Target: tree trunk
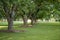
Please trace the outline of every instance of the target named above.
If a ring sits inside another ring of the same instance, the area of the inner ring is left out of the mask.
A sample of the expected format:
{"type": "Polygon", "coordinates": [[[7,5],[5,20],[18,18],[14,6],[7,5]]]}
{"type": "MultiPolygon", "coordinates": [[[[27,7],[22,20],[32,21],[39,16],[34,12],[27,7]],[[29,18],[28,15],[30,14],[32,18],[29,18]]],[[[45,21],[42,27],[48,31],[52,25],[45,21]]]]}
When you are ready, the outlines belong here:
{"type": "Polygon", "coordinates": [[[31,19],[31,25],[34,25],[35,23],[34,19],[32,17],[31,19]]]}
{"type": "Polygon", "coordinates": [[[31,25],[33,25],[34,24],[34,20],[32,18],[31,20],[31,25]]]}
{"type": "Polygon", "coordinates": [[[27,16],[25,14],[23,17],[24,27],[27,27],[27,16]]]}
{"type": "Polygon", "coordinates": [[[37,19],[34,19],[35,25],[37,23],[37,19]]]}
{"type": "Polygon", "coordinates": [[[11,18],[9,18],[7,19],[8,23],[8,30],[11,31],[13,26],[13,19],[11,18]]]}
{"type": "Polygon", "coordinates": [[[31,19],[31,25],[37,24],[35,23],[38,21],[32,18],[31,19]]]}

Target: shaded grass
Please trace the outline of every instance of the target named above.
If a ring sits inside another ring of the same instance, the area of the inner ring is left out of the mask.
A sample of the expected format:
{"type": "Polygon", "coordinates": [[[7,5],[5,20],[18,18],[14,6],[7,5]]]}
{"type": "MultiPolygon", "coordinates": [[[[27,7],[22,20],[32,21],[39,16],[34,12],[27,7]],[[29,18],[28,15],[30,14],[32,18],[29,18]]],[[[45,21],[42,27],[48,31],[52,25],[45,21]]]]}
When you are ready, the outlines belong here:
{"type": "MultiPolygon", "coordinates": [[[[39,23],[35,25],[31,28],[30,27],[26,28],[20,27],[18,26],[14,27],[14,29],[19,30],[26,30],[26,32],[22,32],[14,33],[10,33],[0,32],[0,40],[60,40],[60,23],[39,23]]],[[[6,28],[1,28],[1,30],[4,29],[6,28]]],[[[20,25],[19,23],[18,25],[20,25]]]]}

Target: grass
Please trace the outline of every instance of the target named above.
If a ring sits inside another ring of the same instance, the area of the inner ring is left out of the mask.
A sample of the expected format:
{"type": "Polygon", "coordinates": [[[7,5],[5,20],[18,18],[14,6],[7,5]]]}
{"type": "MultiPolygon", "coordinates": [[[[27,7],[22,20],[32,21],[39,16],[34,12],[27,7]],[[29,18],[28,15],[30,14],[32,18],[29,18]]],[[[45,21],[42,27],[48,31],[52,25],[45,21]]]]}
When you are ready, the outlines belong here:
{"type": "MultiPolygon", "coordinates": [[[[39,23],[35,25],[31,28],[27,27],[29,28],[22,28],[18,26],[14,27],[14,29],[19,30],[26,30],[26,32],[11,33],[1,32],[0,33],[0,40],[60,40],[60,23],[39,23]]],[[[0,30],[2,30],[6,28],[6,27],[3,26],[2,28],[2,26],[3,24],[1,23],[2,24],[0,27],[0,30]]],[[[17,25],[20,25],[18,22],[17,25]]],[[[5,23],[4,24],[4,25],[8,26],[5,24],[5,23]]],[[[15,23],[15,25],[16,25],[16,24],[15,23]]]]}

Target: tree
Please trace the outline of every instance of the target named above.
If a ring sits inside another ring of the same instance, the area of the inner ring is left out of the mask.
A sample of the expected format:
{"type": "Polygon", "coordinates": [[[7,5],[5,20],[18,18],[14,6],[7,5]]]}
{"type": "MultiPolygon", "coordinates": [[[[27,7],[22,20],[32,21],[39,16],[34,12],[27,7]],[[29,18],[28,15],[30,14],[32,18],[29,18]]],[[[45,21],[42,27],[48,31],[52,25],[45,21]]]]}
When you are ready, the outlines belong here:
{"type": "Polygon", "coordinates": [[[29,26],[27,25],[27,21],[30,15],[28,15],[32,13],[29,13],[31,9],[32,12],[34,9],[35,4],[30,0],[21,0],[20,3],[20,8],[18,12],[19,12],[20,16],[21,17],[22,17],[24,23],[24,27],[25,27],[29,26]]]}
{"type": "Polygon", "coordinates": [[[36,10],[35,13],[33,15],[36,15],[34,17],[32,17],[33,20],[35,18],[35,19],[38,19],[38,18],[44,18],[45,17],[46,18],[47,17],[47,18],[50,18],[49,16],[51,16],[52,13],[50,12],[53,11],[53,6],[55,3],[58,2],[58,0],[33,0],[36,5],[36,9],[35,9],[36,10]],[[40,14],[41,11],[43,11],[44,13],[42,13],[40,14]],[[43,17],[43,16],[45,16],[43,17]],[[40,11],[40,12],[39,11],[40,11]],[[47,12],[48,11],[48,12],[47,12]],[[39,13],[38,12],[39,12],[39,13]],[[48,15],[47,15],[48,14],[48,15]],[[46,17],[45,17],[46,16],[46,17]]]}
{"type": "Polygon", "coordinates": [[[2,5],[0,5],[3,10],[5,16],[8,22],[8,30],[11,31],[13,26],[13,21],[16,9],[17,9],[17,4],[18,0],[0,0],[0,4],[2,5]]]}

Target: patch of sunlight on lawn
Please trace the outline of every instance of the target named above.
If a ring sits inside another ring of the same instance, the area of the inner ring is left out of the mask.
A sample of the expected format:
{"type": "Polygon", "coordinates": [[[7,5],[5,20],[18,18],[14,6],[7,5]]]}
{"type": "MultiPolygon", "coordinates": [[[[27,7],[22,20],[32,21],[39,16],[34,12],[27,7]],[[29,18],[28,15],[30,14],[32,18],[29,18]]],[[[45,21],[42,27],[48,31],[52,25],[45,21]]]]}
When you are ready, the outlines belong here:
{"type": "Polygon", "coordinates": [[[6,26],[0,26],[0,30],[2,28],[8,27],[6,26]]]}

